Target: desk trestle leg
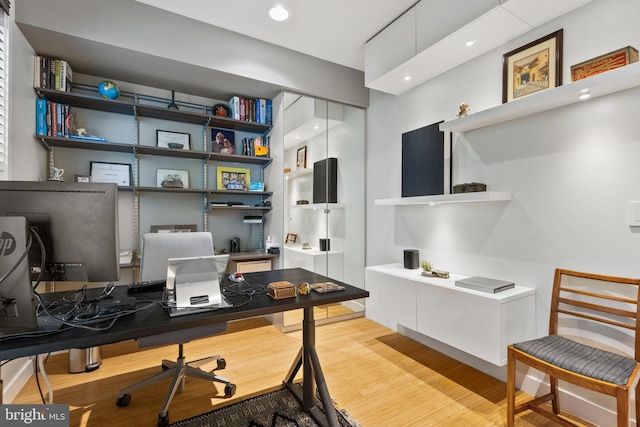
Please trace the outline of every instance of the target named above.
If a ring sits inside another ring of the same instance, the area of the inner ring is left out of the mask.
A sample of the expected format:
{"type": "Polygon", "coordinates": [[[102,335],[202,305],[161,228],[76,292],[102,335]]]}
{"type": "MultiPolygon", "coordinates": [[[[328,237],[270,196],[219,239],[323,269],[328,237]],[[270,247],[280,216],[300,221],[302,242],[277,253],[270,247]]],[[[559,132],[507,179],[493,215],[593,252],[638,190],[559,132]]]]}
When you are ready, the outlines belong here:
{"type": "Polygon", "coordinates": [[[304,409],[311,414],[314,419],[320,426],[339,427],[336,413],[328,390],[315,347],[315,323],[313,311],[313,307],[304,309],[303,332],[303,345],[286,377],[285,384],[290,391],[302,404],[304,409]],[[302,366],[303,370],[303,387],[302,391],[292,382],[302,366]],[[317,382],[318,393],[324,409],[324,414],[315,404],[315,388],[317,382]]]}

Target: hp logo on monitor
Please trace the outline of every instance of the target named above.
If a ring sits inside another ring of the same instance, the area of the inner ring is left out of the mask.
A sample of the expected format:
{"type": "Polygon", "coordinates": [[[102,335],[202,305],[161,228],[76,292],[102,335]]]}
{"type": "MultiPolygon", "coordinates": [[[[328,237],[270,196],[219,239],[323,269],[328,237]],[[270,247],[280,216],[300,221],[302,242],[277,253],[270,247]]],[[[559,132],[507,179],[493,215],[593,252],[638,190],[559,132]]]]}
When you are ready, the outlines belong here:
{"type": "Polygon", "coordinates": [[[16,240],[13,235],[7,232],[2,232],[0,235],[0,256],[8,256],[12,254],[15,250],[17,245],[16,244],[16,240]]]}

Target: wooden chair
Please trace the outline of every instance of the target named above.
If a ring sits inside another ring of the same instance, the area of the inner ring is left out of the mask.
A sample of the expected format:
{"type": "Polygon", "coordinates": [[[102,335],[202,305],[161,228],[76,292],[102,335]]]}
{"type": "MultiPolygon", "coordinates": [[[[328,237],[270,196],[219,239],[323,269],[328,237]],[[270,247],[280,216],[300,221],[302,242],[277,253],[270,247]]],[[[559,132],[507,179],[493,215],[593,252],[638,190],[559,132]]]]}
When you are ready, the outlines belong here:
{"type": "Polygon", "coordinates": [[[638,381],[640,366],[640,346],[638,338],[639,320],[638,308],[640,280],[598,275],[557,269],[555,273],[551,304],[549,336],[508,346],[507,397],[507,426],[513,426],[515,414],[528,410],[532,410],[562,425],[569,426],[579,425],[564,416],[560,416],[560,404],[557,381],[561,380],[580,387],[615,397],[617,410],[617,427],[628,426],[630,422],[630,389],[635,388],[636,417],[640,417],[640,387],[638,381]],[[520,362],[549,375],[550,393],[515,406],[516,362],[520,362]],[[551,410],[538,405],[551,401],[551,410]],[[624,347],[628,349],[629,356],[622,355],[624,347]]]}

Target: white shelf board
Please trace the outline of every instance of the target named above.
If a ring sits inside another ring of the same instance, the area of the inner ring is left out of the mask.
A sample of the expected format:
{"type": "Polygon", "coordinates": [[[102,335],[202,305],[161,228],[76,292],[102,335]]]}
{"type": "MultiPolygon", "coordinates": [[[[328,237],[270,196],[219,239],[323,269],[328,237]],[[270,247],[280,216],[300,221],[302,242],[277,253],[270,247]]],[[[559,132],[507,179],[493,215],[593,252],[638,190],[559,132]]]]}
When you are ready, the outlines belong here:
{"type": "Polygon", "coordinates": [[[293,179],[313,174],[313,169],[311,168],[300,168],[292,170],[284,175],[286,180],[293,179]]]}
{"type": "Polygon", "coordinates": [[[461,118],[448,121],[440,124],[440,130],[460,133],[474,130],[560,107],[580,102],[586,102],[590,99],[615,93],[640,86],[640,62],[638,62],[599,74],[588,78],[565,84],[555,88],[530,95],[461,118]],[[592,95],[587,100],[578,99],[584,90],[592,95]]]}
{"type": "Polygon", "coordinates": [[[340,209],[345,208],[345,204],[333,203],[326,204],[324,203],[319,203],[315,204],[311,204],[293,205],[289,209],[310,210],[323,210],[326,206],[330,209],[340,209]]]}
{"type": "Polygon", "coordinates": [[[374,205],[392,205],[396,206],[409,205],[434,205],[439,204],[462,203],[485,202],[507,201],[511,200],[511,193],[507,192],[485,191],[481,192],[462,193],[428,196],[420,196],[385,199],[376,199],[374,205]]]}

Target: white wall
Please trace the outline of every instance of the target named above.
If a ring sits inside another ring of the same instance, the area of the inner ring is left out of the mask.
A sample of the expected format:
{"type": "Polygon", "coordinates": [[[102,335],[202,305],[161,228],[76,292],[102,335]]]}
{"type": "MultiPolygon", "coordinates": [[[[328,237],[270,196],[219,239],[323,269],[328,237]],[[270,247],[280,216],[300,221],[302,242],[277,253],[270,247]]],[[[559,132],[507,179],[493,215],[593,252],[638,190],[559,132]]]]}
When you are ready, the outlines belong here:
{"type": "MultiPolygon", "coordinates": [[[[595,0],[585,6],[397,97],[372,91],[367,116],[367,266],[401,261],[404,248],[418,248],[422,259],[430,259],[436,268],[469,275],[479,275],[508,280],[537,289],[537,330],[541,336],[548,329],[548,311],[554,268],[559,267],[613,275],[640,277],[640,235],[629,228],[625,222],[627,201],[640,200],[640,125],[636,111],[640,88],[467,133],[453,139],[454,184],[474,181],[487,183],[489,190],[512,192],[511,202],[408,207],[374,206],[374,199],[401,197],[401,134],[438,121],[454,119],[461,101],[469,102],[472,113],[501,104],[501,60],[504,53],[559,29],[564,28],[564,83],[570,83],[570,65],[630,45],[640,48],[639,2],[635,0],[595,0]]],[[[449,352],[491,374],[502,377],[504,373],[463,354],[449,352]]]]}

